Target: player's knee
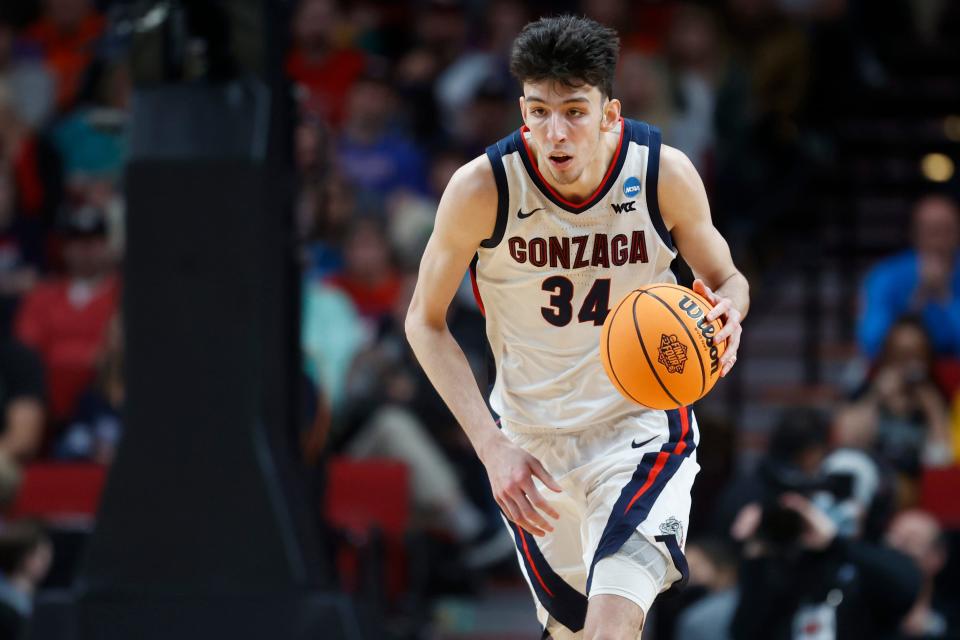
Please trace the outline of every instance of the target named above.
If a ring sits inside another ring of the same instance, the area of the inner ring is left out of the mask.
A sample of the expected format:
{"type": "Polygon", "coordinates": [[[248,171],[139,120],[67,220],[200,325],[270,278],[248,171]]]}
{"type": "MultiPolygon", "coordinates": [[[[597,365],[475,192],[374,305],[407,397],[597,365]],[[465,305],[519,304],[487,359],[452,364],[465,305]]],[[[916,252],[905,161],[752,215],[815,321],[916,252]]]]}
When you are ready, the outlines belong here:
{"type": "Polygon", "coordinates": [[[625,624],[623,620],[611,620],[604,622],[600,622],[596,628],[592,629],[586,629],[584,635],[584,640],[639,640],[643,626],[643,615],[641,611],[638,619],[625,624]]]}
{"type": "Polygon", "coordinates": [[[623,597],[612,595],[599,595],[591,598],[588,610],[584,634],[584,640],[637,640],[640,636],[644,621],[644,610],[635,603],[623,597]]]}

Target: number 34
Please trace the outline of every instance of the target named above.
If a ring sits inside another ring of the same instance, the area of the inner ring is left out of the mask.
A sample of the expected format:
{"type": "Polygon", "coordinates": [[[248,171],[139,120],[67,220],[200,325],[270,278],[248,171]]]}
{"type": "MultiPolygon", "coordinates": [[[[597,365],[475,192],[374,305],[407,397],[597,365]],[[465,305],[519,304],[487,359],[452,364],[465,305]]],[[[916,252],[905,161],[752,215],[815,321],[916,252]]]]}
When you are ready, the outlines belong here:
{"type": "MultiPolygon", "coordinates": [[[[562,327],[570,323],[573,316],[572,300],[574,295],[574,285],[569,279],[563,276],[552,276],[543,281],[542,290],[551,294],[549,301],[550,306],[541,307],[541,314],[546,321],[555,326],[562,327]]],[[[610,278],[602,278],[596,280],[586,296],[577,316],[580,323],[592,322],[596,326],[602,325],[609,311],[610,278]]]]}

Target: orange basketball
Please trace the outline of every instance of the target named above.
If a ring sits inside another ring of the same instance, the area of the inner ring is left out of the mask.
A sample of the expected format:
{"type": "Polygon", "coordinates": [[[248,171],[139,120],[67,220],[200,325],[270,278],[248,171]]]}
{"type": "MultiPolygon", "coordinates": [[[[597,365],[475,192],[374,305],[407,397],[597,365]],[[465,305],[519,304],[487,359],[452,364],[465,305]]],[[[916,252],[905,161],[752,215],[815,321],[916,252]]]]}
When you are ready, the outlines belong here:
{"type": "Polygon", "coordinates": [[[649,285],[630,292],[608,314],[601,333],[600,353],[605,370],[613,385],[626,397],[644,406],[655,409],[671,409],[691,404],[709,392],[721,375],[719,360],[725,345],[714,345],[713,338],[723,325],[719,319],[709,322],[705,319],[712,306],[707,300],[690,289],[677,285],[664,283],[649,285]]]}

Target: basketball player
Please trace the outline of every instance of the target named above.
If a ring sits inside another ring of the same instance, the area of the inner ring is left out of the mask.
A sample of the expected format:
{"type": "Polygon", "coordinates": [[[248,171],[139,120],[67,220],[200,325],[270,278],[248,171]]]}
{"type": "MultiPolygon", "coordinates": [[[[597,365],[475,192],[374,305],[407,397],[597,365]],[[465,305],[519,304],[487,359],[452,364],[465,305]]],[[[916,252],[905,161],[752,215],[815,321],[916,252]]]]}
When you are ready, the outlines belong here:
{"type": "Polygon", "coordinates": [[[514,43],[510,69],[524,85],[519,105],[525,125],[455,172],[441,200],[434,231],[421,261],[419,280],[406,321],[407,336],[424,369],[464,429],[488,473],[492,489],[516,541],[520,564],[534,594],[545,638],[636,639],[655,596],[687,578],[683,553],[699,436],[691,410],[650,411],[620,396],[604,373],[599,355],[600,329],[611,305],[642,284],[676,281],[669,267],[678,250],[697,276],[693,288],[715,304],[709,318],[721,317],[725,325],[715,338],[727,344],[720,363],[722,376],[734,365],[748,299],[748,283],[733,264],[727,243],[712,224],[704,186],[691,163],[680,151],[663,145],[657,128],[624,118],[611,90],[619,48],[616,32],[588,19],[562,15],[527,24],[514,43]],[[486,406],[466,360],[444,323],[448,306],[468,266],[473,276],[496,365],[496,379],[490,399],[501,428],[486,406]]]}

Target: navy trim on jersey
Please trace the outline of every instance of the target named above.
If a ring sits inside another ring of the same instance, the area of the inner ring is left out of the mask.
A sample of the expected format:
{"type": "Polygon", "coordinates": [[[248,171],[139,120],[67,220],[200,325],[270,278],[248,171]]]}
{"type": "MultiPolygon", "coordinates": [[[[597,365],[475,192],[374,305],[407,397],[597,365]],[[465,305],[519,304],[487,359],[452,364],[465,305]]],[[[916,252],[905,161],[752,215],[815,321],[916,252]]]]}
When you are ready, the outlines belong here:
{"type": "MultiPolygon", "coordinates": [[[[600,560],[617,552],[646,518],[664,488],[686,459],[696,448],[693,412],[688,406],[666,411],[669,429],[669,440],[659,450],[645,453],[631,479],[622,490],[603,531],[588,574],[587,589],[589,593],[595,567],[600,560]],[[680,412],[686,412],[687,430],[683,434],[683,417],[680,412]],[[658,471],[654,471],[658,463],[662,465],[658,471]],[[652,476],[652,484],[646,485],[652,476]],[[665,461],[659,462],[665,454],[665,461]]],[[[678,570],[683,571],[683,566],[678,566],[678,570]]]]}
{"type": "Polygon", "coordinates": [[[523,561],[529,581],[541,604],[551,617],[575,633],[584,628],[587,608],[587,597],[570,585],[550,567],[536,543],[533,536],[514,523],[510,522],[515,541],[523,561]]]}
{"type": "Polygon", "coordinates": [[[689,568],[684,554],[680,547],[676,535],[672,534],[655,536],[656,540],[664,543],[667,547],[675,566],[681,574],[680,580],[674,582],[665,593],[672,594],[683,589],[687,585],[689,578],[689,568]]]}
{"type": "Polygon", "coordinates": [[[673,252],[674,244],[660,213],[658,198],[658,176],[660,160],[661,136],[660,130],[647,124],[649,130],[647,143],[649,151],[646,178],[645,182],[647,207],[651,220],[658,234],[666,246],[673,252]]]}
{"type": "Polygon", "coordinates": [[[573,214],[579,214],[588,209],[604,198],[614,184],[618,182],[629,148],[629,142],[632,138],[632,127],[629,120],[624,118],[621,125],[623,129],[619,146],[619,153],[615,159],[613,168],[606,180],[589,200],[575,206],[571,206],[556,197],[551,188],[542,181],[539,173],[527,151],[523,138],[523,128],[519,129],[513,133],[512,147],[518,151],[529,177],[541,193],[555,205],[573,214]]]}
{"type": "Polygon", "coordinates": [[[498,197],[497,215],[493,235],[489,238],[481,241],[480,246],[489,249],[497,247],[502,239],[507,223],[509,200],[509,192],[507,179],[502,157],[506,152],[501,149],[503,140],[486,148],[486,154],[491,164],[497,189],[498,197]]]}

